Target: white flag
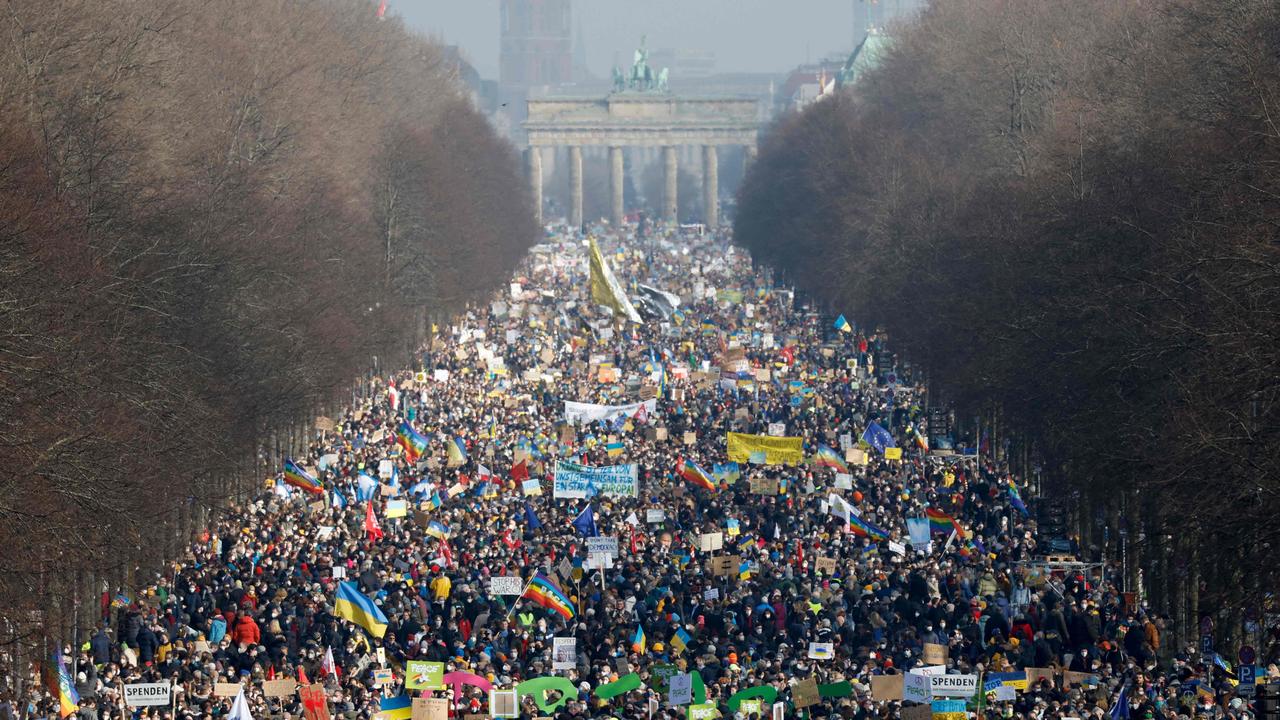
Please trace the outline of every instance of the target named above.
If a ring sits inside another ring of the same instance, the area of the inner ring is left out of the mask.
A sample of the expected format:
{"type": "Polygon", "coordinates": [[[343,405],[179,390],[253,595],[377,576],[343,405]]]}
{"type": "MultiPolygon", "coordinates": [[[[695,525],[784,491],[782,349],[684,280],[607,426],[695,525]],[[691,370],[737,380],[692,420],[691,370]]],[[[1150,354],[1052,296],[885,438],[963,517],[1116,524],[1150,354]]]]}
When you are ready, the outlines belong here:
{"type": "Polygon", "coordinates": [[[227,717],[227,720],[253,720],[244,692],[243,686],[242,686],[233,703],[230,713],[227,717]]]}

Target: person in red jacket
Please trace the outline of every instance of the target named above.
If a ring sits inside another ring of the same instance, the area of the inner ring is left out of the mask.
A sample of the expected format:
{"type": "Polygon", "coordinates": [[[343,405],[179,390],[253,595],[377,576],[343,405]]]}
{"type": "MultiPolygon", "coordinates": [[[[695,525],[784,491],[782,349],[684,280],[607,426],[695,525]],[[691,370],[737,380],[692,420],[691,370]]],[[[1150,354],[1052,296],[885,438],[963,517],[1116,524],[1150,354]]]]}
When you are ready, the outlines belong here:
{"type": "Polygon", "coordinates": [[[256,645],[260,643],[261,634],[260,629],[257,624],[251,616],[247,614],[242,614],[237,621],[231,635],[232,641],[240,645],[256,645]]]}

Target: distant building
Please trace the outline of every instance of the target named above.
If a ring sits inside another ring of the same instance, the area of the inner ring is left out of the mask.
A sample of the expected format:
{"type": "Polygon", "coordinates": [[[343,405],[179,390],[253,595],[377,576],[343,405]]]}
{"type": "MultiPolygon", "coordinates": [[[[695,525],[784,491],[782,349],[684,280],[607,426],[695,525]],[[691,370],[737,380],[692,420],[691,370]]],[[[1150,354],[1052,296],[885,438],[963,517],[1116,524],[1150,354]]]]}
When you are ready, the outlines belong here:
{"type": "Polygon", "coordinates": [[[501,0],[500,11],[501,28],[499,82],[508,88],[527,88],[535,86],[556,86],[573,81],[573,49],[571,26],[571,0],[501,0]]]}
{"type": "Polygon", "coordinates": [[[656,69],[669,68],[671,77],[689,80],[709,77],[715,74],[716,68],[716,57],[714,52],[710,51],[665,48],[652,51],[650,55],[650,65],[656,69]]]}
{"type": "Polygon", "coordinates": [[[799,66],[790,72],[777,90],[775,98],[777,112],[781,113],[799,111],[820,98],[834,91],[838,77],[846,61],[842,58],[835,57],[825,59],[817,63],[799,66]]]}
{"type": "Polygon", "coordinates": [[[878,66],[881,62],[891,42],[889,36],[884,32],[873,27],[855,48],[840,70],[837,76],[838,86],[842,87],[854,85],[862,75],[878,66]]]}

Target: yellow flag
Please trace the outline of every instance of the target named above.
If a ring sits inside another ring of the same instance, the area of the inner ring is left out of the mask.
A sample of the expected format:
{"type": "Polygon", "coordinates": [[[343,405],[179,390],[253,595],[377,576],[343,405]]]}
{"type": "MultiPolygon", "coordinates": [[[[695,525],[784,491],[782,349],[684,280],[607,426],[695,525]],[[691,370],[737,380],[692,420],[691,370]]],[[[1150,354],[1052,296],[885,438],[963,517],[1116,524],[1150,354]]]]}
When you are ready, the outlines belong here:
{"type": "Polygon", "coordinates": [[[611,271],[594,238],[590,238],[590,283],[593,302],[610,307],[619,315],[635,323],[640,323],[641,319],[629,300],[623,288],[611,271]]]}

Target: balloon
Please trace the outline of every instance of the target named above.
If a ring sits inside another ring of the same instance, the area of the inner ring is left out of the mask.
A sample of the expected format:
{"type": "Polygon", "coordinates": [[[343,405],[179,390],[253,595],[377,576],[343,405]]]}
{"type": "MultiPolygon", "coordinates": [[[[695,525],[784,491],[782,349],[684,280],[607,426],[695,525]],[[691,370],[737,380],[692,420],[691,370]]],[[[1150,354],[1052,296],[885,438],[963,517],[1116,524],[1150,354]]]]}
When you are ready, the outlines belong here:
{"type": "Polygon", "coordinates": [[[863,499],[863,494],[859,491],[855,491],[853,494],[853,499],[855,503],[861,503],[863,499]]]}

